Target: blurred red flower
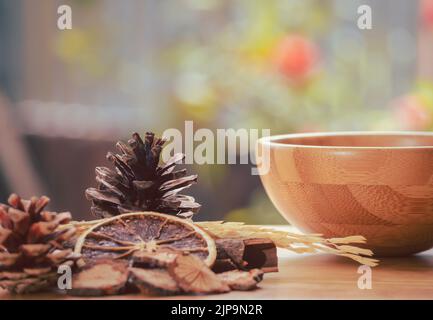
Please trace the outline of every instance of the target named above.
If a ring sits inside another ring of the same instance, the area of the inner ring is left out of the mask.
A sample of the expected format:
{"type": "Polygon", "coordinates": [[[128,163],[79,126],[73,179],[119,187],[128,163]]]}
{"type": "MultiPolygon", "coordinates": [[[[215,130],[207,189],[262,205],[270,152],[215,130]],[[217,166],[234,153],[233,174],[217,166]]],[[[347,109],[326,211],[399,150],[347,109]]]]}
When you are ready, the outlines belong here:
{"type": "Polygon", "coordinates": [[[317,46],[310,40],[300,35],[290,35],[280,40],[276,47],[274,55],[274,63],[278,71],[282,74],[294,80],[304,79],[313,71],[316,66],[318,61],[319,53],[317,46]]]}
{"type": "Polygon", "coordinates": [[[420,14],[422,21],[426,27],[433,28],[433,0],[422,0],[420,7],[420,14]]]}
{"type": "Polygon", "coordinates": [[[406,130],[425,130],[429,128],[433,122],[432,115],[429,109],[421,100],[418,96],[414,95],[406,95],[396,100],[393,104],[394,114],[396,119],[401,129],[406,130]]]}

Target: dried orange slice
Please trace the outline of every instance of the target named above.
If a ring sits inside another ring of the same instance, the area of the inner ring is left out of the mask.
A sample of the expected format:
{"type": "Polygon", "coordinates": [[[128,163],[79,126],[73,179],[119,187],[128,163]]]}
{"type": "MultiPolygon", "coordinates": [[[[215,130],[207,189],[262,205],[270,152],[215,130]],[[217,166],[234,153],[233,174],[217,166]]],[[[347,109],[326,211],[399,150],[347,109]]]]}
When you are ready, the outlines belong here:
{"type": "Polygon", "coordinates": [[[190,254],[199,258],[208,266],[212,266],[216,258],[216,247],[213,238],[207,234],[204,230],[198,227],[188,220],[169,215],[153,212],[138,212],[124,214],[101,220],[89,228],[80,235],[75,244],[75,253],[80,253],[84,260],[103,259],[132,259],[133,254],[141,251],[148,252],[154,252],[166,250],[175,250],[190,254]]]}

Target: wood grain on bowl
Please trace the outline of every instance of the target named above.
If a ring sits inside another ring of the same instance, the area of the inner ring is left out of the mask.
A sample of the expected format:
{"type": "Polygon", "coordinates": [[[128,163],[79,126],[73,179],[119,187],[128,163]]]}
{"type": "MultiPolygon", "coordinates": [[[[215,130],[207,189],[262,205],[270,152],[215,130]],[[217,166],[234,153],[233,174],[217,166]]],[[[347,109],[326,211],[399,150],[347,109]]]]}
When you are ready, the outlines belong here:
{"type": "Polygon", "coordinates": [[[259,147],[270,147],[269,163],[259,163],[259,169],[264,186],[270,198],[280,212],[290,223],[307,232],[320,233],[327,237],[340,237],[359,234],[365,236],[369,247],[379,256],[393,256],[410,254],[426,250],[433,247],[433,133],[369,133],[344,132],[323,134],[298,134],[263,138],[259,142],[259,147]],[[269,172],[263,169],[269,164],[269,172]]]}

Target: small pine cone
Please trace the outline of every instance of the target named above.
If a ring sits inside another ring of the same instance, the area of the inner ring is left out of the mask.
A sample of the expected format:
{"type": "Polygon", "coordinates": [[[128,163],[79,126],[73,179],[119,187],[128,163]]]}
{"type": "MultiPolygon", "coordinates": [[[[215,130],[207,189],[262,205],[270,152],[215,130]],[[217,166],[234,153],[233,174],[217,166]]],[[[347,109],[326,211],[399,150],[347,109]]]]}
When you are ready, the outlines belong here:
{"type": "Polygon", "coordinates": [[[29,293],[47,289],[57,281],[57,267],[61,265],[68,265],[73,267],[78,256],[73,253],[72,249],[66,247],[68,241],[74,237],[76,231],[74,227],[57,228],[71,221],[71,216],[70,212],[57,213],[43,210],[49,202],[49,198],[43,196],[39,198],[33,197],[29,200],[23,200],[17,194],[12,194],[8,200],[9,205],[0,204],[0,287],[14,293],[29,293]]]}
{"type": "Polygon", "coordinates": [[[197,175],[186,176],[186,169],[174,171],[176,163],[184,159],[185,154],[176,154],[165,163],[160,165],[160,156],[165,140],[155,137],[153,133],[147,132],[143,141],[138,133],[134,133],[127,144],[120,141],[116,145],[121,154],[108,153],[106,158],[114,164],[115,170],[104,167],[96,167],[97,188],[87,188],[86,193],[87,199],[92,201],[92,213],[98,217],[109,217],[129,212],[152,211],[176,215],[189,218],[200,209],[200,204],[196,203],[194,197],[178,194],[182,190],[190,186],[197,181],[197,175]]]}

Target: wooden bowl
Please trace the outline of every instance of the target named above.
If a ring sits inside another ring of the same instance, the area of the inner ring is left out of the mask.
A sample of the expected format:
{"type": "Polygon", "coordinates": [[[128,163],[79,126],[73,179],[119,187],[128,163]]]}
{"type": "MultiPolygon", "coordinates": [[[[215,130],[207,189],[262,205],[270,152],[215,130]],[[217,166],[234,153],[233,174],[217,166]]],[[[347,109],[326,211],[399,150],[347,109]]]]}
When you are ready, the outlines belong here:
{"type": "Polygon", "coordinates": [[[262,181],[270,198],[278,210],[290,223],[306,232],[320,233],[327,237],[340,237],[354,235],[364,235],[367,239],[367,247],[372,249],[376,256],[400,256],[420,252],[433,247],[433,133],[427,132],[338,132],[334,133],[291,134],[263,138],[259,140],[257,152],[262,156],[269,154],[261,163],[258,157],[258,166],[262,181]]]}

